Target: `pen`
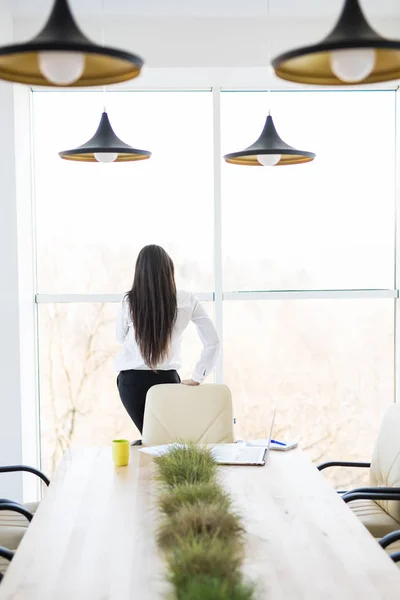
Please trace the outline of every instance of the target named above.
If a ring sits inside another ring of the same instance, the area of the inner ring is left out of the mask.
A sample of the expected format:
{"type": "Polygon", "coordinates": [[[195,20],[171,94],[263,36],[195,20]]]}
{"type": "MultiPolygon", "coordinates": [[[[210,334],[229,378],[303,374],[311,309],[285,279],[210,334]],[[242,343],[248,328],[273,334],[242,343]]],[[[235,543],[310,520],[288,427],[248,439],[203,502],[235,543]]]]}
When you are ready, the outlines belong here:
{"type": "Polygon", "coordinates": [[[271,439],[271,443],[278,444],[276,445],[286,446],[286,443],[281,442],[276,440],[271,439]]]}

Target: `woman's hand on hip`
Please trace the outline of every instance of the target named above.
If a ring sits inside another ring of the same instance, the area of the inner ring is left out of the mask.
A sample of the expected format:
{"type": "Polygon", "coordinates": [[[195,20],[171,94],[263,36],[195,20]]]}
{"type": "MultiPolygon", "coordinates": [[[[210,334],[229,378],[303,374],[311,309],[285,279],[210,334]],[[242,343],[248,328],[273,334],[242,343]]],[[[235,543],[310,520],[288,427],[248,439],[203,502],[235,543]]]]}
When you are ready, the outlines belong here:
{"type": "Polygon", "coordinates": [[[191,386],[196,386],[200,385],[200,383],[195,381],[192,379],[187,379],[180,382],[184,385],[191,386]]]}

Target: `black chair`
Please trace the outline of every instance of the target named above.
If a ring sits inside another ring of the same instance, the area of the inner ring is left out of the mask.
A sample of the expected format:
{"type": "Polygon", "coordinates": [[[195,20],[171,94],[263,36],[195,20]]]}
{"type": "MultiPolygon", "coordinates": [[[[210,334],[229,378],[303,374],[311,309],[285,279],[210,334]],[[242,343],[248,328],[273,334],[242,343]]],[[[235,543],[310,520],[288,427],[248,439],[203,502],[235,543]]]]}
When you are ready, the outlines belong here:
{"type": "MultiPolygon", "coordinates": [[[[400,487],[378,487],[368,486],[366,487],[358,488],[348,491],[338,491],[338,493],[342,495],[343,500],[347,503],[353,500],[369,499],[376,500],[400,500],[400,487]]],[[[319,471],[335,466],[342,467],[370,468],[371,463],[363,462],[335,461],[329,461],[316,466],[319,471]]]]}
{"type": "Polygon", "coordinates": [[[330,461],[321,464],[317,466],[318,470],[323,470],[323,469],[335,466],[344,467],[349,467],[368,468],[371,466],[371,462],[364,462],[334,461],[330,461]]]}
{"type": "Polygon", "coordinates": [[[359,488],[343,493],[342,498],[346,503],[355,500],[388,500],[386,501],[400,500],[400,488],[396,487],[385,487],[367,487],[359,488]]]}
{"type": "MultiPolygon", "coordinates": [[[[26,524],[23,520],[16,523],[15,518],[5,516],[1,519],[0,526],[0,545],[11,546],[12,549],[16,549],[26,531],[26,529],[33,517],[37,507],[38,503],[29,504],[25,506],[8,499],[0,499],[0,511],[11,511],[19,514],[26,519],[26,524]]],[[[50,483],[49,479],[42,472],[35,468],[24,465],[5,465],[0,467],[0,473],[26,472],[31,473],[38,477],[47,487],[50,483]]]]}
{"type": "MultiPolygon", "coordinates": [[[[321,471],[327,468],[336,467],[347,467],[366,468],[370,468],[371,463],[367,462],[362,462],[340,461],[330,461],[321,464],[317,466],[317,470],[321,471]]],[[[338,493],[343,494],[346,492],[343,490],[339,490],[338,493]]]]}
{"type": "Polygon", "coordinates": [[[400,551],[393,552],[395,553],[390,554],[390,558],[396,563],[400,561],[400,551]]]}
{"type": "Polygon", "coordinates": [[[50,485],[50,481],[44,473],[37,469],[29,466],[23,465],[10,465],[6,466],[0,466],[0,473],[21,472],[28,472],[33,474],[37,476],[48,486],[50,485]]]}
{"type": "MultiPolygon", "coordinates": [[[[400,540],[400,530],[388,534],[382,538],[379,542],[379,543],[383,549],[385,549],[392,544],[400,540]]],[[[390,558],[396,563],[400,561],[400,551],[396,551],[390,554],[390,558]]]]}
{"type": "MultiPolygon", "coordinates": [[[[369,506],[366,502],[364,505],[355,504],[352,510],[375,538],[381,538],[391,531],[397,530],[399,526],[398,512],[393,504],[389,504],[385,509],[379,504],[375,504],[371,502],[369,506]]],[[[358,500],[371,501],[400,501],[400,487],[381,487],[367,486],[347,491],[341,490],[338,492],[346,503],[358,500]]],[[[332,467],[370,468],[372,463],[366,462],[338,461],[331,461],[321,464],[317,467],[319,471],[332,467]]],[[[375,470],[381,465],[375,463],[375,470]]],[[[384,472],[380,478],[384,481],[384,472]]]]}
{"type": "MultiPolygon", "coordinates": [[[[33,514],[27,510],[25,506],[22,505],[15,502],[2,499],[0,499],[0,511],[8,511],[15,512],[21,515],[26,518],[29,524],[33,518],[33,514]]],[[[8,549],[0,545],[0,556],[9,560],[13,557],[14,551],[8,549]]],[[[0,583],[3,577],[3,575],[0,571],[0,583]]]]}
{"type": "Polygon", "coordinates": [[[4,499],[0,499],[0,511],[6,511],[4,510],[15,512],[20,514],[26,518],[30,522],[32,521],[34,514],[29,511],[22,505],[18,503],[4,499]]]}
{"type": "MultiPolygon", "coordinates": [[[[14,555],[14,552],[4,547],[0,546],[0,557],[4,558],[7,560],[11,561],[14,555]]],[[[1,582],[3,578],[3,575],[0,571],[0,582],[1,582]]]]}
{"type": "Polygon", "coordinates": [[[350,502],[349,507],[375,538],[380,539],[389,533],[400,529],[400,502],[398,482],[400,481],[400,403],[393,403],[386,412],[382,421],[370,462],[338,461],[331,461],[322,464],[317,468],[321,471],[329,467],[344,467],[369,469],[369,487],[361,487],[348,493],[342,492],[345,501],[350,502]]]}
{"type": "MultiPolygon", "coordinates": [[[[349,503],[353,500],[400,500],[400,487],[376,487],[366,486],[368,487],[357,488],[349,491],[343,490],[338,491],[338,494],[341,494],[344,501],[349,503]]],[[[348,467],[369,468],[372,463],[356,462],[352,462],[340,460],[333,460],[317,466],[318,471],[322,471],[331,467],[348,467]]]]}
{"type": "MultiPolygon", "coordinates": [[[[24,472],[31,473],[39,477],[46,486],[50,486],[50,481],[46,475],[42,472],[36,468],[24,465],[4,465],[0,467],[0,474],[3,473],[24,472]]],[[[30,513],[33,509],[35,511],[37,507],[38,503],[34,503],[27,506],[28,510],[30,509],[30,513]]]]}

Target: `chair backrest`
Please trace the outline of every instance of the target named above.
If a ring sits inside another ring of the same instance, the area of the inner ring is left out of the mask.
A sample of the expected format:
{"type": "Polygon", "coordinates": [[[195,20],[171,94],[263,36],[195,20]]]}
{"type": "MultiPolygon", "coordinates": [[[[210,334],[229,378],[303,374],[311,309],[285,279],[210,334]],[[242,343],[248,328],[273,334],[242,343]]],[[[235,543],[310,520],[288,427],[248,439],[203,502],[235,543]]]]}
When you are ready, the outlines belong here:
{"type": "MultiPolygon", "coordinates": [[[[400,487],[400,404],[393,404],[385,414],[383,419],[371,462],[370,475],[370,482],[371,486],[400,487]]],[[[395,519],[400,522],[400,501],[378,501],[378,504],[395,519]]]]}
{"type": "Polygon", "coordinates": [[[200,443],[229,443],[234,441],[233,432],[233,417],[231,392],[227,386],[216,384],[205,384],[198,386],[188,386],[181,384],[160,384],[150,388],[147,394],[142,437],[143,445],[156,445],[181,441],[200,443]]]}

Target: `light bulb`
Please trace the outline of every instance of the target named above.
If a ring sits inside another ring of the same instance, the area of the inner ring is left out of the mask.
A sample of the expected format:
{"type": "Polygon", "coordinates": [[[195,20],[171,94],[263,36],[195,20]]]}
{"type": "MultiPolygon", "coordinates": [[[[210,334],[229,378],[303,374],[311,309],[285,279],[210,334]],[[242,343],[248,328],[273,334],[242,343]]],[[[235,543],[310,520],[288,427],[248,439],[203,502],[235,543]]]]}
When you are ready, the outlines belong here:
{"type": "Polygon", "coordinates": [[[257,158],[260,164],[264,166],[274,166],[278,164],[281,159],[281,155],[279,154],[264,154],[260,155],[257,155],[257,158]]]}
{"type": "Polygon", "coordinates": [[[85,65],[85,55],[79,52],[63,52],[47,51],[45,52],[39,52],[39,67],[42,73],[49,82],[62,86],[71,84],[80,79],[84,71],[85,65]]]}
{"type": "Polygon", "coordinates": [[[332,71],[338,78],[344,82],[349,83],[359,82],[367,78],[373,70],[375,63],[375,50],[371,48],[336,50],[330,53],[330,63],[332,71]]]}
{"type": "Polygon", "coordinates": [[[118,155],[118,153],[104,152],[96,152],[98,153],[94,153],[94,156],[97,161],[103,163],[109,163],[113,162],[117,159],[118,155]]]}

